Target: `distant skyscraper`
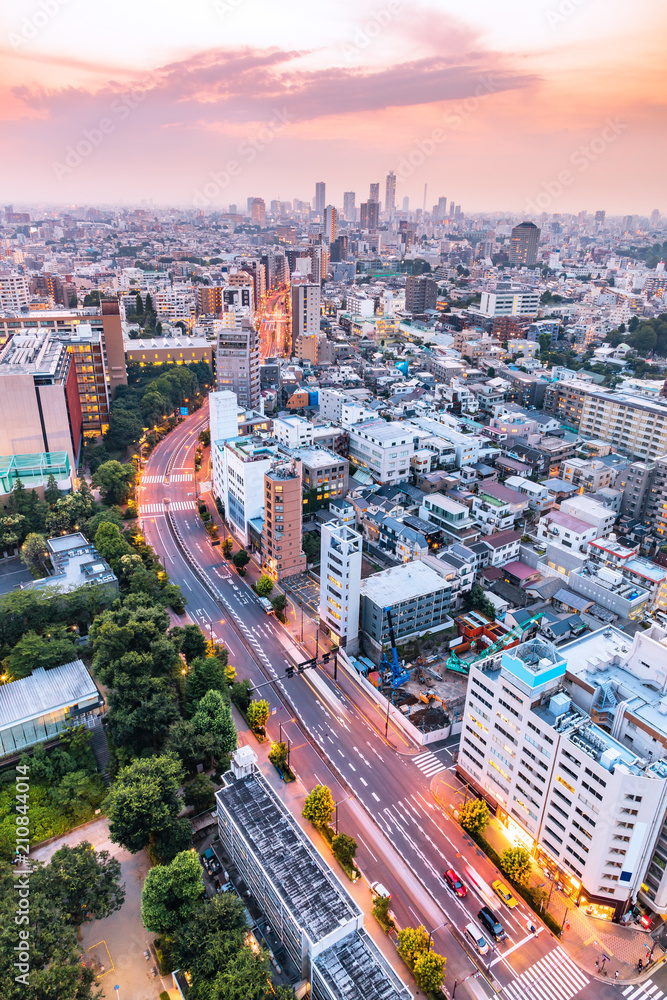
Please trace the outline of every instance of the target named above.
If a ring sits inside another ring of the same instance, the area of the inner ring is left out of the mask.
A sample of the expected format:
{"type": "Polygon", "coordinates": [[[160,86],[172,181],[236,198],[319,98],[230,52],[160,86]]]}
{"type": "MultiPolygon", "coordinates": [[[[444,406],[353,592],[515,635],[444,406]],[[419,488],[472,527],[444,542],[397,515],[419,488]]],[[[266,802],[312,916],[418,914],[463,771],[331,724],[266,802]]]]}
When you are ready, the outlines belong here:
{"type": "Polygon", "coordinates": [[[412,314],[422,314],[426,309],[435,309],[438,292],[438,285],[436,281],[425,275],[419,276],[408,276],[406,280],[405,299],[405,309],[412,314]]]}
{"type": "Polygon", "coordinates": [[[370,183],[370,191],[369,200],[372,201],[379,202],[379,191],[380,187],[379,183],[370,183]]]}
{"type": "Polygon", "coordinates": [[[343,206],[345,219],[352,222],[356,221],[356,197],[355,192],[349,191],[344,193],[344,199],[343,206]]]}
{"type": "Polygon", "coordinates": [[[370,231],[377,230],[379,222],[379,203],[372,200],[361,204],[360,209],[360,229],[370,231]]]}
{"type": "Polygon", "coordinates": [[[634,216],[629,215],[624,217],[622,225],[623,231],[628,232],[632,231],[634,227],[634,216]]]}
{"type": "Polygon", "coordinates": [[[541,231],[533,222],[523,222],[512,229],[510,249],[510,263],[522,266],[530,266],[536,264],[538,248],[541,231]]]}
{"type": "Polygon", "coordinates": [[[336,239],[338,226],[338,212],[334,206],[330,205],[324,209],[323,241],[326,245],[330,244],[336,239]]]}
{"type": "Polygon", "coordinates": [[[650,225],[657,225],[660,221],[661,215],[660,217],[660,212],[657,208],[652,210],[650,218],[650,225]]]}
{"type": "Polygon", "coordinates": [[[597,210],[595,213],[595,219],[596,223],[605,223],[606,214],[605,210],[597,210]]]}
{"type": "Polygon", "coordinates": [[[386,213],[393,213],[395,210],[396,184],[396,173],[391,169],[386,178],[386,186],[385,209],[386,213]]]}
{"type": "Polygon", "coordinates": [[[253,198],[251,205],[251,220],[253,225],[265,226],[266,222],[266,210],[264,200],[261,198],[253,198]]]}
{"type": "Polygon", "coordinates": [[[403,212],[408,212],[409,210],[409,196],[404,196],[402,204],[402,208],[403,212]]]}
{"type": "Polygon", "coordinates": [[[319,215],[322,215],[324,211],[326,198],[325,186],[325,182],[316,182],[314,211],[319,215]]]}

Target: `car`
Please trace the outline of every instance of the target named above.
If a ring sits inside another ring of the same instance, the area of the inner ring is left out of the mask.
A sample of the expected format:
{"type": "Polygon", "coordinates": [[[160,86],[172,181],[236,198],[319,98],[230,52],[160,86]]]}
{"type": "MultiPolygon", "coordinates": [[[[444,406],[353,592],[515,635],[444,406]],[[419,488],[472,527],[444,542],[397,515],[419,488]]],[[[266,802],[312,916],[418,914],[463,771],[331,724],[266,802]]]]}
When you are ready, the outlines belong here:
{"type": "Polygon", "coordinates": [[[170,498],[168,497],[163,497],[163,503],[168,504],[170,503],[170,498]]]}
{"type": "Polygon", "coordinates": [[[513,908],[517,906],[518,902],[504,883],[499,880],[497,880],[492,883],[492,888],[500,898],[509,908],[513,908]]]}
{"type": "Polygon", "coordinates": [[[371,891],[376,895],[386,897],[387,899],[391,899],[391,893],[380,881],[376,881],[370,884],[371,891]]]}
{"type": "Polygon", "coordinates": [[[478,913],[478,918],[485,929],[493,936],[496,941],[501,941],[505,940],[507,936],[505,931],[497,917],[489,907],[483,906],[478,913]]]}
{"type": "Polygon", "coordinates": [[[458,897],[463,898],[467,895],[467,888],[457,873],[453,869],[449,869],[444,872],[445,881],[458,897]]]}
{"type": "Polygon", "coordinates": [[[480,955],[484,955],[488,953],[489,949],[489,945],[479,928],[471,922],[466,925],[465,929],[465,933],[475,946],[480,955]]]}

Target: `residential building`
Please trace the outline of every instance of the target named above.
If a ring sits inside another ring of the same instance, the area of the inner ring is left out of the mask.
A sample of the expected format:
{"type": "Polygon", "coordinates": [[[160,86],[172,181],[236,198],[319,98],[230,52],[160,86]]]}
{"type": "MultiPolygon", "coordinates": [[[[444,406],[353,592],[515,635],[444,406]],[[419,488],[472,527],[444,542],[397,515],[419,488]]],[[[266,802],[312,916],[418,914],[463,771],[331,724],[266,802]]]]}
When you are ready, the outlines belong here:
{"type": "Polygon", "coordinates": [[[376,232],[379,226],[379,205],[378,201],[370,201],[361,203],[360,210],[360,228],[365,231],[376,232]]]}
{"type": "Polygon", "coordinates": [[[526,317],[536,316],[539,308],[539,293],[531,291],[513,291],[481,292],[480,311],[483,316],[494,318],[519,316],[526,317]]]}
{"type": "Polygon", "coordinates": [[[557,544],[576,552],[585,553],[589,542],[597,538],[597,528],[588,522],[570,514],[565,513],[560,510],[554,510],[539,518],[536,534],[544,543],[557,544]]]}
{"type": "Polygon", "coordinates": [[[521,476],[515,475],[506,478],[504,485],[521,493],[528,498],[528,507],[532,510],[542,513],[548,510],[553,505],[553,500],[545,486],[527,479],[521,476]]]}
{"type": "Polygon", "coordinates": [[[231,390],[237,397],[240,406],[245,409],[254,409],[259,406],[260,392],[260,339],[258,333],[249,321],[243,320],[240,328],[223,330],[218,333],[216,352],[216,378],[217,390],[231,390]]]}
{"type": "Polygon", "coordinates": [[[325,206],[323,224],[323,240],[326,245],[333,243],[337,237],[338,233],[338,213],[336,208],[332,205],[325,206]]]}
{"type": "Polygon", "coordinates": [[[647,499],[644,519],[646,523],[661,540],[667,535],[667,454],[656,459],[653,479],[647,499]]]}
{"type": "Polygon", "coordinates": [[[667,568],[637,554],[637,547],[632,548],[618,542],[613,535],[607,538],[599,538],[588,544],[589,565],[597,570],[603,566],[615,571],[620,571],[624,580],[631,584],[636,584],[650,592],[652,609],[664,610],[667,605],[667,568]]]}
{"type": "Polygon", "coordinates": [[[264,523],[262,533],[262,570],[275,581],[279,581],[296,575],[306,570],[306,556],[302,549],[302,480],[301,463],[297,458],[286,461],[275,461],[270,470],[264,472],[264,523]]]}
{"type": "Polygon", "coordinates": [[[58,340],[48,331],[36,331],[16,334],[0,349],[0,455],[7,456],[48,452],[66,452],[70,469],[76,470],[82,441],[83,420],[75,360],[65,344],[58,340]]]}
{"type": "Polygon", "coordinates": [[[514,527],[516,519],[528,509],[528,498],[522,493],[503,484],[489,482],[479,486],[478,493],[473,497],[471,513],[473,518],[485,534],[495,531],[501,531],[514,527]]]}
{"type": "Polygon", "coordinates": [[[331,500],[345,498],[349,488],[349,464],[347,460],[327,449],[316,446],[300,447],[294,454],[302,462],[303,514],[311,514],[323,508],[328,508],[331,500]]]}
{"type": "Polygon", "coordinates": [[[311,1000],[412,1000],[412,996],[363,929],[363,913],[257,768],[257,758],[250,747],[242,747],[233,753],[231,770],[225,774],[223,787],[216,793],[219,838],[225,851],[285,948],[290,963],[298,975],[309,982],[311,1000]]]}
{"type": "MultiPolygon", "coordinates": [[[[115,299],[107,299],[101,298],[100,309],[102,332],[102,342],[109,399],[113,399],[116,389],[120,385],[127,385],[127,371],[125,359],[124,343],[119,301],[115,299]]],[[[92,316],[88,321],[93,325],[92,316]]],[[[63,319],[56,314],[57,319],[63,319]]]]}
{"type": "Polygon", "coordinates": [[[193,287],[189,285],[183,286],[174,285],[164,289],[159,289],[154,292],[152,297],[157,316],[162,321],[168,321],[172,323],[181,322],[189,328],[194,321],[196,309],[196,295],[193,287]]]}
{"type": "Polygon", "coordinates": [[[235,394],[228,390],[209,392],[209,419],[211,450],[211,466],[213,486],[213,491],[216,496],[222,498],[224,494],[224,460],[223,449],[225,441],[239,436],[238,400],[235,394]]]}
{"type": "Polygon", "coordinates": [[[104,701],[83,662],[78,660],[46,670],[36,665],[29,676],[3,684],[0,688],[0,757],[18,753],[40,743],[56,740],[59,733],[76,725],[83,725],[100,716],[104,701]]]}
{"type": "Polygon", "coordinates": [[[323,524],[321,530],[320,607],[320,624],[324,631],[328,632],[337,644],[351,653],[356,653],[358,645],[362,550],[362,537],[346,523],[336,520],[323,524]]]}
{"type": "Polygon", "coordinates": [[[667,399],[658,398],[654,400],[618,390],[589,389],[584,394],[579,430],[582,436],[612,442],[616,450],[646,462],[667,454],[667,399]]]}
{"type": "Polygon", "coordinates": [[[419,509],[419,517],[436,525],[441,528],[452,542],[462,542],[469,545],[478,539],[480,532],[467,506],[446,496],[442,493],[436,492],[426,496],[419,509]]]}
{"type": "Polygon", "coordinates": [[[232,531],[243,546],[249,546],[251,521],[256,527],[260,533],[264,515],[264,473],[270,470],[272,463],[279,457],[277,448],[258,438],[249,436],[217,441],[211,438],[213,477],[213,488],[224,507],[226,519],[232,531]]]}
{"type": "Polygon", "coordinates": [[[534,266],[537,262],[538,250],[541,232],[539,228],[532,222],[523,222],[512,229],[509,255],[511,264],[518,266],[534,266]]]}
{"type": "Polygon", "coordinates": [[[0,269],[0,312],[4,314],[11,312],[17,312],[29,306],[30,296],[29,283],[26,275],[4,269],[0,269]]]}
{"type": "Polygon", "coordinates": [[[391,611],[396,640],[401,643],[410,638],[449,627],[453,624],[448,612],[453,606],[455,591],[458,587],[455,570],[446,578],[421,561],[417,561],[394,567],[372,575],[361,582],[361,640],[367,652],[375,662],[379,662],[383,649],[390,641],[387,609],[391,611]]]}
{"type": "Polygon", "coordinates": [[[615,471],[600,460],[588,460],[577,458],[569,458],[563,461],[559,472],[560,478],[581,487],[585,490],[591,492],[610,486],[615,479],[615,471]]]}
{"type": "Polygon", "coordinates": [[[569,499],[561,501],[560,508],[561,513],[569,514],[593,526],[596,531],[595,538],[601,538],[607,536],[612,531],[616,518],[616,512],[591,497],[583,495],[576,495],[569,499]]]}
{"type": "Polygon", "coordinates": [[[349,456],[351,464],[370,473],[379,484],[405,482],[410,478],[410,461],[415,449],[414,438],[410,427],[403,423],[378,419],[374,419],[349,427],[349,456]]]}
{"type": "Polygon", "coordinates": [[[292,348],[294,352],[299,338],[312,335],[316,336],[320,333],[321,289],[320,284],[304,278],[293,278],[291,288],[292,338],[292,348]]]}
{"type": "Polygon", "coordinates": [[[623,491],[621,506],[621,514],[642,521],[648,503],[652,496],[651,490],[656,472],[656,462],[649,462],[639,461],[631,464],[626,470],[623,479],[619,484],[623,491]]]}
{"type": "Polygon", "coordinates": [[[405,298],[405,305],[406,311],[412,314],[422,314],[429,309],[435,309],[438,292],[438,283],[427,275],[406,277],[405,298]]]}
{"type": "Polygon", "coordinates": [[[661,707],[667,675],[667,633],[657,625],[631,639],[619,629],[608,626],[557,649],[545,640],[535,639],[471,666],[457,771],[495,806],[512,839],[528,847],[542,862],[555,869],[590,916],[618,920],[636,899],[660,915],[667,912],[667,879],[663,844],[667,811],[667,732],[661,707]]]}
{"type": "Polygon", "coordinates": [[[569,589],[575,593],[593,600],[596,604],[618,616],[625,619],[637,620],[642,618],[651,607],[652,597],[650,590],[628,581],[620,570],[612,570],[606,566],[590,562],[578,569],[571,570],[567,579],[569,589]]]}
{"type": "Polygon", "coordinates": [[[367,420],[376,419],[375,411],[370,409],[355,395],[350,395],[341,390],[331,389],[320,389],[318,396],[319,409],[320,417],[334,422],[346,428],[367,420]]]}
{"type": "Polygon", "coordinates": [[[385,212],[390,216],[394,213],[396,205],[396,174],[392,169],[386,177],[385,212]]]}
{"type": "Polygon", "coordinates": [[[502,530],[481,537],[476,547],[485,546],[489,552],[488,557],[481,560],[483,566],[501,567],[516,562],[519,558],[522,534],[518,531],[510,530],[502,530]]]}
{"type": "Polygon", "coordinates": [[[273,436],[280,444],[290,448],[297,448],[312,445],[314,425],[304,418],[298,415],[275,417],[273,421],[273,436]]]}

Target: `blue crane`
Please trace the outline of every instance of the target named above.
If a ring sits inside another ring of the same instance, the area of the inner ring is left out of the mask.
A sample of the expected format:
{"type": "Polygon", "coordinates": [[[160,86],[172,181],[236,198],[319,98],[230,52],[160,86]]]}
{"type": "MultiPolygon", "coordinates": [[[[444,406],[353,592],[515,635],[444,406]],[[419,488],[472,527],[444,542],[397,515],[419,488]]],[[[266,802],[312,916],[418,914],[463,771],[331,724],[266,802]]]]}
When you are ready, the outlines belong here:
{"type": "Polygon", "coordinates": [[[391,685],[394,690],[401,686],[410,679],[410,675],[409,671],[403,670],[400,665],[397,652],[391,609],[387,607],[383,609],[387,617],[391,644],[392,656],[391,662],[384,651],[380,665],[385,671],[391,671],[391,685]]]}

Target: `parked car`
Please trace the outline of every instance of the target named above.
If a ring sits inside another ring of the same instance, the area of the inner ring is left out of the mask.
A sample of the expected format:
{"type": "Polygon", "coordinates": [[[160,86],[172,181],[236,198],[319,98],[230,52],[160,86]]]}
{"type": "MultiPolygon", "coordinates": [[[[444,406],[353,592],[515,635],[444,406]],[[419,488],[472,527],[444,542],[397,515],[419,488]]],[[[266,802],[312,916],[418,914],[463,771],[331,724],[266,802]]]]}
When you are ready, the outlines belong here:
{"type": "Polygon", "coordinates": [[[386,897],[387,899],[391,899],[391,893],[380,881],[376,881],[370,884],[371,891],[376,895],[386,897]]]}
{"type": "Polygon", "coordinates": [[[488,943],[479,928],[471,922],[466,925],[465,930],[466,935],[476,948],[480,955],[484,955],[488,953],[489,949],[488,943]]]}
{"type": "Polygon", "coordinates": [[[509,908],[513,908],[517,906],[518,902],[504,883],[499,880],[497,880],[492,883],[492,888],[501,899],[509,908]]]}
{"type": "Polygon", "coordinates": [[[507,936],[505,931],[497,917],[489,907],[485,906],[478,912],[478,918],[485,929],[493,936],[496,941],[501,941],[505,940],[507,936]]]}
{"type": "Polygon", "coordinates": [[[216,856],[212,848],[208,848],[202,855],[202,862],[208,874],[212,875],[221,870],[221,865],[216,856]]]}
{"type": "Polygon", "coordinates": [[[467,895],[467,887],[462,881],[459,875],[453,869],[449,869],[444,872],[445,881],[458,897],[463,898],[467,895]]]}

